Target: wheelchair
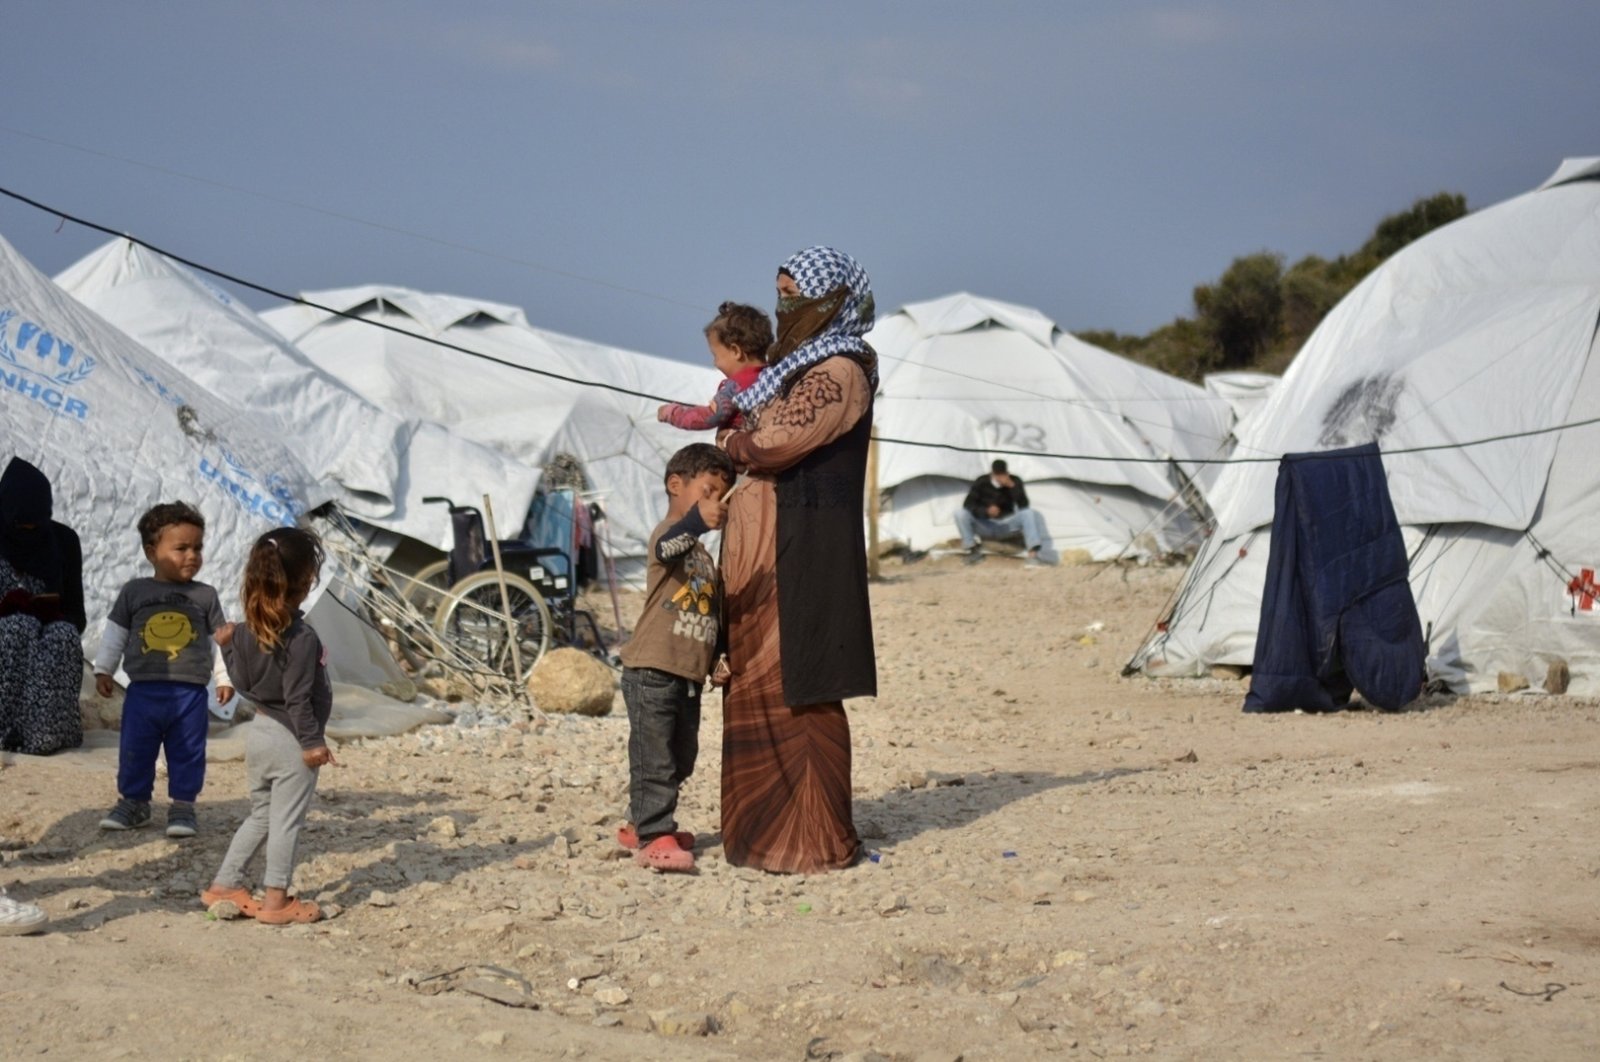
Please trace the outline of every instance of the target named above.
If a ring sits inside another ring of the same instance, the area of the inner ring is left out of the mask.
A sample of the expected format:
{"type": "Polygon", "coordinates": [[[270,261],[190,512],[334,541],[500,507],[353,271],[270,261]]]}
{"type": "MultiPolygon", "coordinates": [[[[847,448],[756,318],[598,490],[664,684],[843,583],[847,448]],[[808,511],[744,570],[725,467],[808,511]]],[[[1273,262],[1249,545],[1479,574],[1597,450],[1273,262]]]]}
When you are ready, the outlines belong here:
{"type": "Polygon", "coordinates": [[[425,616],[432,615],[435,633],[490,669],[524,682],[552,643],[581,648],[606,658],[605,643],[593,614],[576,607],[577,581],[571,553],[558,547],[536,548],[516,539],[499,541],[510,624],[501,598],[500,579],[495,570],[480,511],[476,507],[458,505],[444,496],[424,497],[424,503],[448,505],[454,542],[447,558],[421,569],[406,585],[404,594],[425,616]],[[523,674],[515,676],[511,646],[514,635],[523,674]]]}

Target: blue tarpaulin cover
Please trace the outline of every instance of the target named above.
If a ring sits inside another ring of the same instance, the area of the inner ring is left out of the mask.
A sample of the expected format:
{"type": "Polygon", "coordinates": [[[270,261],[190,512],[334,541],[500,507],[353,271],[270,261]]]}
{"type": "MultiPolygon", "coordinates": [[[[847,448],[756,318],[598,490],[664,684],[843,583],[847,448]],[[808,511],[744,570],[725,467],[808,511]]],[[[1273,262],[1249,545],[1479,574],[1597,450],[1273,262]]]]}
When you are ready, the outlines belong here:
{"type": "Polygon", "coordinates": [[[1250,712],[1293,710],[1328,711],[1343,707],[1354,688],[1374,707],[1397,710],[1421,693],[1427,652],[1408,578],[1408,560],[1376,443],[1348,449],[1285,455],[1279,464],[1271,541],[1250,688],[1243,710],[1250,712]]]}

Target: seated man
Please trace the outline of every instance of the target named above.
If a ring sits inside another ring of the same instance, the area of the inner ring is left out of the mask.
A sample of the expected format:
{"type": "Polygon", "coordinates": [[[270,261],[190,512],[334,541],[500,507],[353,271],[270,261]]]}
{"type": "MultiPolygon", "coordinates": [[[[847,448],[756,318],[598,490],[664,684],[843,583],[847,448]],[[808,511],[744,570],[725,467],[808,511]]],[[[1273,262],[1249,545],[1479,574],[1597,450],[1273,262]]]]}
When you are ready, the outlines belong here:
{"type": "Polygon", "coordinates": [[[990,473],[975,480],[960,510],[955,515],[967,564],[976,564],[984,559],[979,538],[998,539],[1021,533],[1027,551],[1025,566],[1036,567],[1043,563],[1039,555],[1042,538],[1042,519],[1030,507],[1021,478],[1010,475],[1005,460],[994,460],[990,473]]]}

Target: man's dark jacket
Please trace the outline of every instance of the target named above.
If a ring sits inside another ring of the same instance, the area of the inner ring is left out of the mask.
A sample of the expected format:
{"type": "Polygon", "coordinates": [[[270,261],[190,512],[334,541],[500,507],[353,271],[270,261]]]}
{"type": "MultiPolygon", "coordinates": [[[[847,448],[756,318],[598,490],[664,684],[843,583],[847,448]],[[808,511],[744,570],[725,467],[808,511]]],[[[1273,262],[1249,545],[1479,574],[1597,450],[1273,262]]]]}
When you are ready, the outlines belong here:
{"type": "Polygon", "coordinates": [[[1014,474],[1010,477],[1014,486],[1008,488],[996,486],[989,475],[985,475],[974,481],[964,502],[964,508],[975,516],[986,519],[991,518],[988,510],[991,505],[998,506],[1002,517],[1012,514],[1015,510],[1029,508],[1029,503],[1022,480],[1014,474]]]}

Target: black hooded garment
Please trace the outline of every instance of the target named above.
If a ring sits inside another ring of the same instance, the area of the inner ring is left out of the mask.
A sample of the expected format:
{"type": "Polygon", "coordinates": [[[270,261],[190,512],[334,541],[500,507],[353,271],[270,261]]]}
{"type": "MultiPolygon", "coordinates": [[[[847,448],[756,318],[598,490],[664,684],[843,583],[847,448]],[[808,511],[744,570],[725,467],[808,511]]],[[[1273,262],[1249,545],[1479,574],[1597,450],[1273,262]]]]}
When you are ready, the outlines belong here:
{"type": "MultiPolygon", "coordinates": [[[[60,595],[63,616],[81,632],[87,627],[82,582],[82,557],[80,539],[73,529],[53,520],[53,489],[44,473],[20,457],[13,457],[0,477],[0,555],[13,571],[43,583],[43,592],[60,595]]],[[[0,593],[15,588],[0,585],[0,593]]]]}

